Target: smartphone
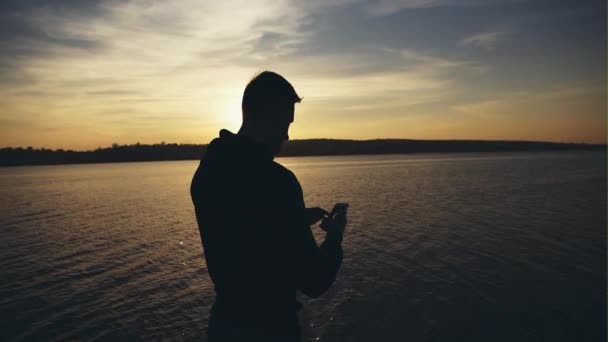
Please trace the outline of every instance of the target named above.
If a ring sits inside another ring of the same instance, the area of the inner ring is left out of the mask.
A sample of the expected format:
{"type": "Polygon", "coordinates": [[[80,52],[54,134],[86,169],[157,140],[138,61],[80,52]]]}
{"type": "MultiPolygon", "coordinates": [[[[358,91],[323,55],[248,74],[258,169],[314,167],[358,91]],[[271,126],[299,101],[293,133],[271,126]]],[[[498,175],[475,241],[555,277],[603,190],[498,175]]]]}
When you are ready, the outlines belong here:
{"type": "Polygon", "coordinates": [[[348,203],[336,203],[327,218],[326,218],[321,222],[320,226],[323,230],[328,231],[326,226],[327,222],[328,222],[333,219],[339,213],[343,213],[345,216],[348,208],[348,203]]]}
{"type": "Polygon", "coordinates": [[[348,203],[336,203],[328,216],[329,219],[333,219],[336,214],[340,213],[344,213],[344,215],[346,215],[348,207],[349,206],[348,203]]]}

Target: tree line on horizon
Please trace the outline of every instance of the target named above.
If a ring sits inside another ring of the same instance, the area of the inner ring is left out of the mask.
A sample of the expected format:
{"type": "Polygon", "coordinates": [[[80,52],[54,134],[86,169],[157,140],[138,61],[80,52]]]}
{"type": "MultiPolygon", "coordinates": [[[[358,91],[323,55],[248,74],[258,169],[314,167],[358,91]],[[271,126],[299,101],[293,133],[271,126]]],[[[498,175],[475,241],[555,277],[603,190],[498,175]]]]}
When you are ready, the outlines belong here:
{"type": "MultiPolygon", "coordinates": [[[[280,156],[312,156],[374,154],[431,153],[480,152],[545,151],[576,150],[606,150],[606,145],[578,143],[563,143],[520,141],[441,140],[380,139],[370,140],[306,139],[308,140],[293,140],[285,142],[280,156]]],[[[165,143],[156,144],[142,144],[120,145],[116,143],[109,147],[86,151],[79,151],[59,149],[9,147],[0,149],[0,166],[36,165],[123,162],[177,160],[189,160],[200,159],[208,144],[187,144],[165,143]]]]}

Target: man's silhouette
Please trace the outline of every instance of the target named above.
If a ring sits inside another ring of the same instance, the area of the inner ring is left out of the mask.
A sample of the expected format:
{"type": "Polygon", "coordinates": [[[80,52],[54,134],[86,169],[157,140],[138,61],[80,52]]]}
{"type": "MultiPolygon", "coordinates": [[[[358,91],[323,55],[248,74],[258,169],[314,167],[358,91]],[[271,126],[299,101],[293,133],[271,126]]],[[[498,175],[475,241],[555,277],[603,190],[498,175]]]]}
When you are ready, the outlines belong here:
{"type": "Polygon", "coordinates": [[[245,90],[242,101],[243,123],[237,135],[222,128],[218,137],[210,143],[192,180],[191,191],[209,273],[215,286],[216,299],[211,311],[208,330],[209,341],[300,341],[300,331],[297,314],[301,305],[296,300],[296,289],[313,299],[325,292],[334,281],[342,259],[341,241],[346,223],[345,212],[330,219],[322,208],[305,208],[301,186],[293,173],[273,160],[280,150],[283,141],[287,140],[289,126],[294,120],[294,106],[301,100],[290,83],[278,74],[266,70],[250,81],[245,90]],[[319,248],[309,226],[321,220],[326,233],[325,240],[319,248]]]}

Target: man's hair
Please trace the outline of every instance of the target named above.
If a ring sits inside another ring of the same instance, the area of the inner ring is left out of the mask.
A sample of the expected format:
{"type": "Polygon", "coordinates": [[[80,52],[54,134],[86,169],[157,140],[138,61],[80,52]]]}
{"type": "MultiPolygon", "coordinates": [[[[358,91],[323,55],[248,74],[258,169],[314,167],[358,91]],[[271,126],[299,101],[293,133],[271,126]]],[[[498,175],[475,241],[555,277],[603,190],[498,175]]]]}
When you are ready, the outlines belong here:
{"type": "Polygon", "coordinates": [[[250,121],[274,115],[283,109],[295,103],[299,103],[301,99],[298,95],[293,87],[285,78],[278,74],[270,71],[263,71],[255,76],[247,85],[244,91],[242,102],[242,109],[243,121],[250,121]]]}

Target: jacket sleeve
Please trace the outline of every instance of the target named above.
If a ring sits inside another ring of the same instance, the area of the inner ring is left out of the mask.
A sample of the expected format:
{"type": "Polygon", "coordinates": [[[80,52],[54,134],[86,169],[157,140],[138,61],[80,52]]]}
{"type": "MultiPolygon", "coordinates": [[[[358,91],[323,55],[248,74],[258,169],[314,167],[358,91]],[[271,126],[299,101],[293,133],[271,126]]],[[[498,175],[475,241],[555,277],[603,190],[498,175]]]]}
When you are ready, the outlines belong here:
{"type": "Polygon", "coordinates": [[[289,227],[292,237],[292,254],[295,267],[294,279],[297,287],[300,291],[309,297],[316,298],[322,295],[334,282],[342,261],[343,253],[341,244],[342,238],[342,233],[327,234],[323,243],[319,247],[314,237],[310,227],[304,218],[304,212],[305,206],[301,187],[294,175],[292,179],[293,199],[294,206],[291,227],[289,227]]]}

